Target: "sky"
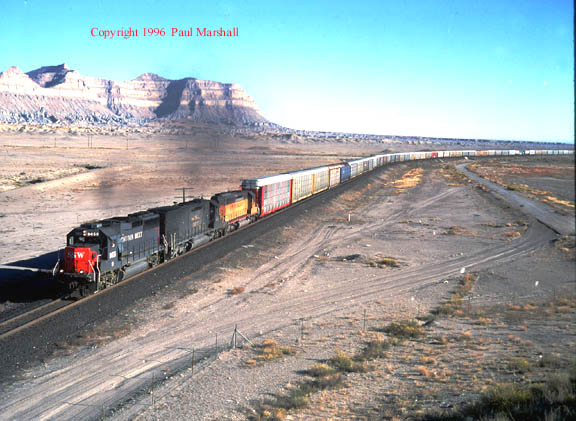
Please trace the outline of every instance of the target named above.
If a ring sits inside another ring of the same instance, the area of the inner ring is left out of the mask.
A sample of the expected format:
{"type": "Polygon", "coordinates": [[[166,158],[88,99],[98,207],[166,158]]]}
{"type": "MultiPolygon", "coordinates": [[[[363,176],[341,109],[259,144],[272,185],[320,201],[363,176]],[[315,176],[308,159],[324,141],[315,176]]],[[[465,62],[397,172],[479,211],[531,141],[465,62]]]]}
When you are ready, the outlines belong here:
{"type": "Polygon", "coordinates": [[[271,121],[290,128],[393,135],[574,142],[574,54],[573,1],[561,0],[454,0],[242,1],[93,0],[87,3],[74,0],[0,0],[0,72],[14,65],[24,71],[63,63],[85,75],[116,80],[130,80],[147,71],[171,79],[190,77],[238,84],[256,101],[262,114],[271,121]],[[198,28],[238,28],[238,38],[171,37],[171,28],[198,28]],[[100,30],[138,29],[137,37],[108,39],[90,34],[93,28],[100,30]],[[144,28],[165,28],[165,36],[143,36],[144,28]]]}

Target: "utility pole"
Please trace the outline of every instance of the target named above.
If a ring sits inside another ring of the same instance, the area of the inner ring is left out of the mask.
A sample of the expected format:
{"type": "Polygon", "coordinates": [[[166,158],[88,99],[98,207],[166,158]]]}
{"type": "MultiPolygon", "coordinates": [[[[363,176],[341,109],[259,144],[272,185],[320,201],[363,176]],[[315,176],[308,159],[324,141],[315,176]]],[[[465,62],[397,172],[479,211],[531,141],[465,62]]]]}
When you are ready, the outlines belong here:
{"type": "MultiPolygon", "coordinates": [[[[182,201],[182,203],[185,203],[186,201],[186,190],[191,190],[194,188],[188,187],[184,187],[176,189],[178,191],[182,190],[182,197],[181,195],[182,201]]],[[[180,196],[179,196],[175,198],[180,198],[180,196]]]]}

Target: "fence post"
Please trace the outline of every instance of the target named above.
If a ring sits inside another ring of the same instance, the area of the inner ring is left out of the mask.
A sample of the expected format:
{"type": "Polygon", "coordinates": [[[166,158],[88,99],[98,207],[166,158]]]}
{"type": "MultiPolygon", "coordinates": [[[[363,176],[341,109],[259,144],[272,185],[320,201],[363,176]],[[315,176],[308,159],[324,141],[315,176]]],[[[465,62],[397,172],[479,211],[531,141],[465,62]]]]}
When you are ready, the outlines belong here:
{"type": "Polygon", "coordinates": [[[154,399],[154,386],[155,378],[155,374],[153,371],[152,376],[152,384],[151,388],[152,406],[154,407],[155,402],[154,399]]]}
{"type": "Polygon", "coordinates": [[[218,350],[218,335],[216,332],[215,337],[215,342],[216,356],[217,358],[218,350]]]}
{"type": "Polygon", "coordinates": [[[233,349],[236,349],[237,345],[237,324],[235,324],[235,326],[232,339],[232,345],[233,349]]]}
{"type": "Polygon", "coordinates": [[[195,357],[195,350],[193,347],[192,352],[192,360],[191,373],[193,376],[194,371],[195,357]]]}

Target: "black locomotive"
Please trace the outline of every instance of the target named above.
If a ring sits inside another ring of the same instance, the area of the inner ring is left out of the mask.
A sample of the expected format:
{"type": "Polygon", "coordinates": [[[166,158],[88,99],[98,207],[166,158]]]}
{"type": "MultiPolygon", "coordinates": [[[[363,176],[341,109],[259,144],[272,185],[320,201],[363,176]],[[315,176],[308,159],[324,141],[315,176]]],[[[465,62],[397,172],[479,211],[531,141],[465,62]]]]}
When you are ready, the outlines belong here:
{"type": "Polygon", "coordinates": [[[210,199],[196,199],[174,205],[155,208],[121,217],[116,217],[94,222],[86,223],[68,233],[63,262],[59,262],[57,279],[72,291],[76,291],[81,296],[103,289],[125,279],[237,229],[244,224],[252,222],[258,218],[259,210],[251,191],[235,191],[217,194],[210,199]]]}

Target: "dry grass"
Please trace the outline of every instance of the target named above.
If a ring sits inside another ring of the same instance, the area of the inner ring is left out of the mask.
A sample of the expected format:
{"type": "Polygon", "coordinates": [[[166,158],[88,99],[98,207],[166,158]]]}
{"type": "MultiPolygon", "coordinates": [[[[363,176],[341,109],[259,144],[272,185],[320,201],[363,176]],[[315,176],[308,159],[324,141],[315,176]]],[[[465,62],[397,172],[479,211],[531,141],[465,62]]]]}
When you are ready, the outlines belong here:
{"type": "Polygon", "coordinates": [[[533,366],[532,365],[529,361],[524,358],[520,357],[521,358],[515,358],[511,360],[508,364],[508,369],[520,373],[525,373],[529,372],[533,370],[533,366]]]}
{"type": "Polygon", "coordinates": [[[416,368],[419,374],[427,378],[428,378],[432,377],[432,373],[426,366],[420,365],[416,367],[416,368]]]}
{"type": "Polygon", "coordinates": [[[447,411],[430,411],[419,419],[430,421],[447,420],[451,421],[467,419],[502,420],[568,420],[576,418],[576,376],[573,369],[570,374],[564,372],[548,376],[546,381],[530,385],[506,384],[496,384],[485,391],[478,402],[466,405],[447,411]]]}
{"type": "Polygon", "coordinates": [[[434,365],[438,362],[432,357],[428,356],[421,355],[423,356],[420,356],[420,361],[425,364],[430,365],[434,365]]]}
{"type": "Polygon", "coordinates": [[[421,181],[423,173],[423,169],[417,168],[409,171],[402,175],[401,179],[392,182],[388,184],[388,185],[397,189],[400,191],[417,186],[421,181]]]}
{"type": "Polygon", "coordinates": [[[568,213],[573,214],[575,207],[574,202],[560,199],[547,191],[536,189],[527,184],[507,181],[503,179],[512,176],[522,176],[523,178],[534,176],[538,177],[543,175],[556,178],[564,178],[560,172],[563,168],[555,168],[537,167],[525,168],[518,166],[509,166],[503,167],[499,164],[490,165],[489,163],[484,163],[483,165],[477,164],[470,165],[468,168],[483,177],[506,188],[511,191],[515,191],[526,194],[532,198],[548,204],[568,213]]]}
{"type": "Polygon", "coordinates": [[[463,235],[470,234],[470,232],[467,228],[460,226],[459,226],[453,225],[455,226],[450,226],[444,234],[445,235],[463,235]]]}
{"type": "Polygon", "coordinates": [[[390,336],[398,338],[405,338],[414,339],[419,338],[425,335],[424,329],[419,325],[417,321],[413,320],[404,320],[397,322],[392,322],[382,330],[390,336]]]}
{"type": "Polygon", "coordinates": [[[446,165],[446,166],[439,170],[439,174],[444,177],[450,186],[457,186],[467,184],[472,182],[465,174],[458,170],[453,166],[446,165]]]}
{"type": "Polygon", "coordinates": [[[254,349],[257,355],[255,359],[258,361],[267,361],[274,360],[278,359],[287,355],[292,355],[296,354],[296,348],[288,346],[281,346],[275,341],[271,339],[265,339],[262,344],[254,345],[253,349],[254,349]]]}
{"type": "Polygon", "coordinates": [[[347,373],[355,372],[358,373],[366,372],[367,368],[366,364],[362,361],[356,361],[343,352],[338,350],[334,356],[328,360],[328,364],[336,369],[337,371],[347,373]]]}
{"type": "Polygon", "coordinates": [[[384,257],[382,258],[376,258],[372,260],[367,262],[369,266],[374,267],[382,268],[387,267],[392,267],[397,268],[401,266],[397,259],[392,257],[384,257]]]}

